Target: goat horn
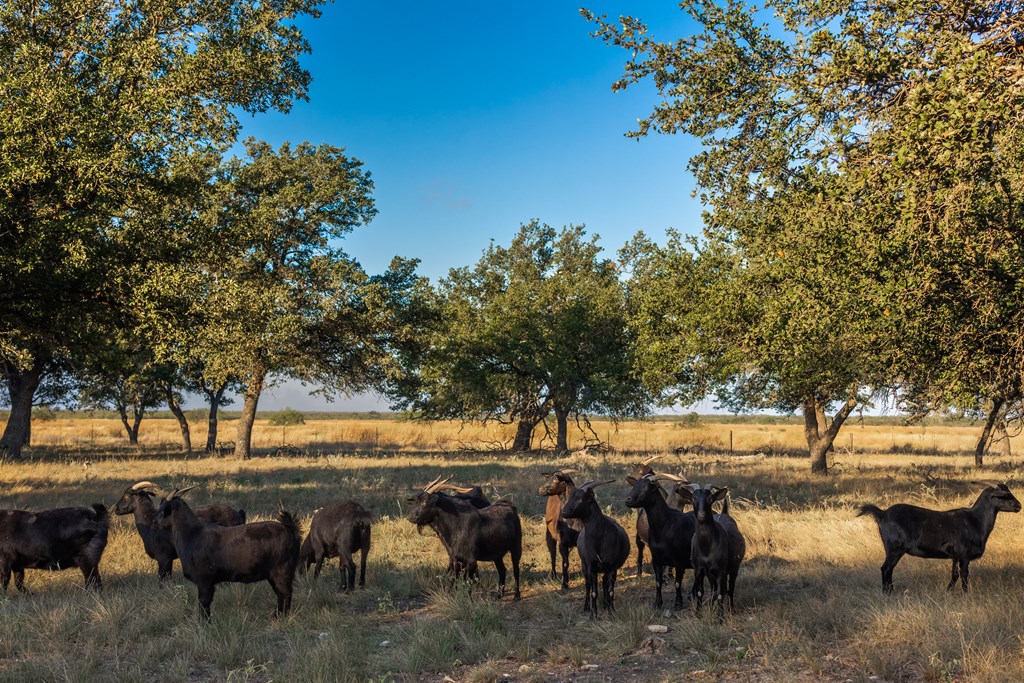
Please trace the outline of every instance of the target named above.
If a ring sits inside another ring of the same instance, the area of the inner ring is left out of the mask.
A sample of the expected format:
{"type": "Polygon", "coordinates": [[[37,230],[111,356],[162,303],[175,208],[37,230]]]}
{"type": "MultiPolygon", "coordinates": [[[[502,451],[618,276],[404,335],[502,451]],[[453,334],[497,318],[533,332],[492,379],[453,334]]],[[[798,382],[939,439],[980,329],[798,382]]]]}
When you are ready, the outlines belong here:
{"type": "Polygon", "coordinates": [[[180,497],[187,492],[199,486],[199,484],[189,486],[182,489],[176,489],[170,494],[169,494],[165,500],[171,500],[180,497]]]}
{"type": "Polygon", "coordinates": [[[147,481],[142,481],[137,483],[130,487],[130,490],[137,491],[142,490],[148,488],[158,488],[157,484],[147,481]]]}
{"type": "Polygon", "coordinates": [[[449,490],[464,494],[472,492],[474,489],[471,487],[460,487],[453,484],[443,484],[438,486],[434,491],[437,492],[445,490],[449,490]]]}
{"type": "Polygon", "coordinates": [[[606,484],[612,483],[617,480],[605,480],[603,481],[591,480],[585,483],[578,488],[586,490],[592,489],[606,484]]]}
{"type": "Polygon", "coordinates": [[[439,475],[422,488],[424,492],[429,492],[434,486],[440,482],[443,475],[439,475]]]}
{"type": "Polygon", "coordinates": [[[667,473],[660,473],[654,476],[655,481],[665,480],[669,480],[677,483],[688,484],[692,483],[680,475],[675,475],[667,473]]]}
{"type": "Polygon", "coordinates": [[[559,474],[568,475],[573,474],[578,472],[578,470],[570,468],[571,469],[561,469],[554,473],[555,474],[559,474]]]}
{"type": "Polygon", "coordinates": [[[424,489],[424,492],[429,493],[434,493],[438,491],[454,477],[454,475],[450,475],[445,479],[441,481],[441,476],[437,477],[428,487],[424,489]]]}
{"type": "Polygon", "coordinates": [[[653,462],[662,459],[668,455],[666,454],[661,454],[657,455],[651,456],[641,461],[641,465],[645,466],[649,466],[653,462]]]}
{"type": "Polygon", "coordinates": [[[998,488],[1002,482],[997,482],[993,480],[976,480],[971,482],[972,483],[978,485],[989,487],[998,488]]]}

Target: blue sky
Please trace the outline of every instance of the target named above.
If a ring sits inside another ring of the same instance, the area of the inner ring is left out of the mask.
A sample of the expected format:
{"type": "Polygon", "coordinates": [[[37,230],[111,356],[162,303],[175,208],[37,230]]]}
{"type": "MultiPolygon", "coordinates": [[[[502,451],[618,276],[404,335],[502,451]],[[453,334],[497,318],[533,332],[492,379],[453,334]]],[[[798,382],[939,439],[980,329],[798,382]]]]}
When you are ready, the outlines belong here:
{"type": "MultiPolygon", "coordinates": [[[[324,6],[322,18],[300,23],[313,51],[303,61],[313,78],[308,102],[298,102],[289,114],[244,115],[242,137],[253,136],[277,145],[285,141],[343,146],[373,174],[378,217],[346,238],[345,247],[370,272],[381,272],[395,254],[421,259],[420,272],[435,281],[451,268],[474,263],[491,240],[507,245],[521,224],[535,218],[552,225],[583,224],[612,253],[640,229],[659,241],[670,226],[689,233],[700,229],[700,210],[685,163],[699,148],[684,136],[654,136],[638,141],[623,137],[658,99],[650,82],[616,94],[610,89],[630,54],[591,37],[593,27],[580,16],[578,2],[354,2],[341,0],[324,6]]],[[[632,14],[647,21],[654,36],[672,40],[692,31],[688,17],[672,2],[603,2],[585,5],[597,14],[632,14]]],[[[385,407],[371,396],[327,404],[291,381],[274,389],[261,400],[261,409],[365,409],[385,407]]]]}

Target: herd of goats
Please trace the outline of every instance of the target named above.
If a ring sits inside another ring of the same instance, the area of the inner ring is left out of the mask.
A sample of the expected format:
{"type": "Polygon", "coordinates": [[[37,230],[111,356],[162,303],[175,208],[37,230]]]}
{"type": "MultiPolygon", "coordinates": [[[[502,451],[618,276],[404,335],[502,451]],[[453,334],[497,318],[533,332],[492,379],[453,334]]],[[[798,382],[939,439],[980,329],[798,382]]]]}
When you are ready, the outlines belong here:
{"type": "MultiPolygon", "coordinates": [[[[371,515],[355,501],[340,502],[316,510],[304,541],[296,518],[281,506],[277,521],[246,522],[245,512],[219,504],[191,507],[181,496],[193,487],[174,490],[156,505],[153,482],[141,481],[126,489],[112,509],[118,515],[132,514],[147,555],[156,561],[160,579],[169,578],[174,558],[180,559],[184,576],[198,587],[199,615],[208,620],[217,583],[268,581],[276,594],[278,615],[289,612],[295,571],[313,566],[317,577],[326,558],[339,557],[342,591],[355,588],[355,551],[360,553],[359,586],[363,586],[371,536],[371,515]]],[[[685,607],[682,585],[685,569],[692,569],[696,578],[687,598],[695,608],[703,603],[705,579],[710,583],[711,600],[722,618],[726,597],[731,611],[736,578],[745,554],[745,540],[730,512],[728,489],[691,484],[681,476],[653,471],[654,456],[636,464],[626,480],[632,487],[624,504],[640,510],[636,521],[637,575],[641,574],[645,547],[650,549],[656,589],[654,605],[661,608],[664,569],[675,571],[675,608],[685,607]],[[721,501],[721,512],[712,510],[721,501]]],[[[503,557],[510,555],[516,601],[520,598],[519,565],[522,552],[522,527],[516,507],[508,501],[489,502],[479,486],[460,487],[438,476],[410,499],[409,522],[434,530],[449,554],[448,574],[470,580],[477,578],[477,562],[494,562],[498,575],[499,596],[503,596],[507,571],[503,557]]],[[[982,555],[998,512],[1019,512],[1022,506],[1003,482],[977,482],[984,487],[973,506],[942,512],[900,503],[883,510],[868,503],[858,513],[875,518],[886,553],[881,570],[884,592],[893,592],[892,571],[903,555],[952,559],[951,590],[959,579],[965,592],[968,588],[968,564],[982,555]]],[[[608,612],[614,610],[614,585],[632,547],[622,525],[601,511],[594,489],[612,481],[588,481],[577,488],[572,479],[575,470],[562,469],[543,475],[547,481],[538,492],[548,497],[545,519],[552,578],[556,576],[556,551],[561,555],[561,586],[569,589],[569,550],[577,548],[585,581],[584,612],[598,612],[598,578],[601,574],[602,604],[608,612]]],[[[104,504],[89,506],[40,511],[0,510],[0,580],[6,592],[13,572],[17,589],[24,590],[24,569],[81,569],[87,587],[101,588],[98,566],[107,542],[109,514],[104,504]]]]}

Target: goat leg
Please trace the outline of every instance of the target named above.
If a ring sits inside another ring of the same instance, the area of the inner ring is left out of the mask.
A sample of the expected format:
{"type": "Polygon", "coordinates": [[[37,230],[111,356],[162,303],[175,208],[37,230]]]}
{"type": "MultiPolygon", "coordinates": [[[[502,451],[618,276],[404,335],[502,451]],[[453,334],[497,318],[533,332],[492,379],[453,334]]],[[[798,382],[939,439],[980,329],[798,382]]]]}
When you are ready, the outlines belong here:
{"type": "Polygon", "coordinates": [[[163,581],[171,578],[173,569],[173,558],[163,562],[158,562],[158,578],[163,581]]]}
{"type": "Polygon", "coordinates": [[[655,603],[655,607],[658,608],[662,607],[663,602],[662,595],[663,577],[664,567],[659,564],[653,564],[653,571],[655,578],[656,590],[655,603]]]}
{"type": "Polygon", "coordinates": [[[560,549],[562,564],[562,577],[561,590],[569,590],[569,560],[570,548],[567,540],[563,539],[560,544],[560,549]]]}
{"type": "Polygon", "coordinates": [[[645,545],[638,533],[635,537],[635,541],[637,548],[637,560],[636,567],[637,567],[636,574],[638,580],[642,575],[642,570],[644,550],[645,545]]]}
{"type": "Polygon", "coordinates": [[[881,567],[882,583],[884,592],[890,594],[894,592],[892,578],[893,570],[902,557],[904,553],[896,550],[891,550],[887,548],[885,561],[881,567]]]}
{"type": "Polygon", "coordinates": [[[952,591],[960,577],[959,564],[958,558],[952,558],[951,577],[950,581],[947,586],[947,591],[952,591]]]}
{"type": "Polygon", "coordinates": [[[211,621],[211,608],[216,586],[211,585],[207,587],[199,587],[198,595],[199,607],[199,618],[206,621],[211,621]]]}
{"type": "Polygon", "coordinates": [[[494,562],[498,577],[498,596],[499,600],[503,598],[505,589],[507,574],[507,569],[503,561],[503,558],[497,558],[494,562]]]}
{"type": "Polygon", "coordinates": [[[545,537],[547,547],[549,554],[551,567],[550,576],[553,580],[557,578],[556,567],[556,551],[559,544],[549,531],[546,530],[545,537]]]}
{"type": "Polygon", "coordinates": [[[364,588],[365,584],[365,580],[366,566],[368,551],[368,544],[361,549],[360,563],[360,567],[359,586],[364,588]]]}
{"type": "Polygon", "coordinates": [[[680,609],[686,606],[682,593],[682,586],[685,574],[685,568],[677,566],[674,573],[675,579],[675,601],[674,606],[676,609],[680,609]]]}

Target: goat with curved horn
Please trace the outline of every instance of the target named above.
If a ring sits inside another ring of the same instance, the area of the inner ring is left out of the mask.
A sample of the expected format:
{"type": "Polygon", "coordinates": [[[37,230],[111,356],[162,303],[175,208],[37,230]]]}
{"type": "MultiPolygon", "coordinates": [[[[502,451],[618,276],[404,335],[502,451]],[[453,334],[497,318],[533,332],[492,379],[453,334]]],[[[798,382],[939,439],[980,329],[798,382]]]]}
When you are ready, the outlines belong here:
{"type": "Polygon", "coordinates": [[[565,518],[578,519],[584,524],[578,540],[578,547],[585,580],[585,595],[583,611],[595,616],[597,611],[597,577],[602,573],[603,605],[608,612],[614,611],[614,587],[618,571],[626,561],[630,548],[629,539],[623,528],[613,519],[603,514],[596,499],[594,489],[615,480],[591,480],[576,489],[563,508],[562,513],[565,518]]]}
{"type": "MultiPolygon", "coordinates": [[[[156,495],[153,490],[160,488],[151,481],[140,481],[126,489],[111,510],[118,515],[132,515],[146,555],[157,562],[158,577],[162,580],[172,576],[173,561],[178,558],[169,530],[158,527],[156,516],[156,507],[153,500],[156,495]]],[[[204,523],[227,527],[244,524],[246,520],[246,511],[232,508],[224,504],[214,503],[194,507],[193,512],[204,523]]]]}
{"type": "Polygon", "coordinates": [[[543,475],[548,478],[545,484],[539,488],[538,493],[547,497],[544,519],[545,523],[545,540],[549,555],[551,568],[550,575],[552,579],[557,578],[556,563],[556,552],[561,556],[561,591],[569,590],[569,557],[572,549],[577,547],[579,534],[583,527],[582,522],[575,519],[566,519],[562,513],[563,508],[577,488],[571,476],[575,469],[559,469],[543,475]]]}

